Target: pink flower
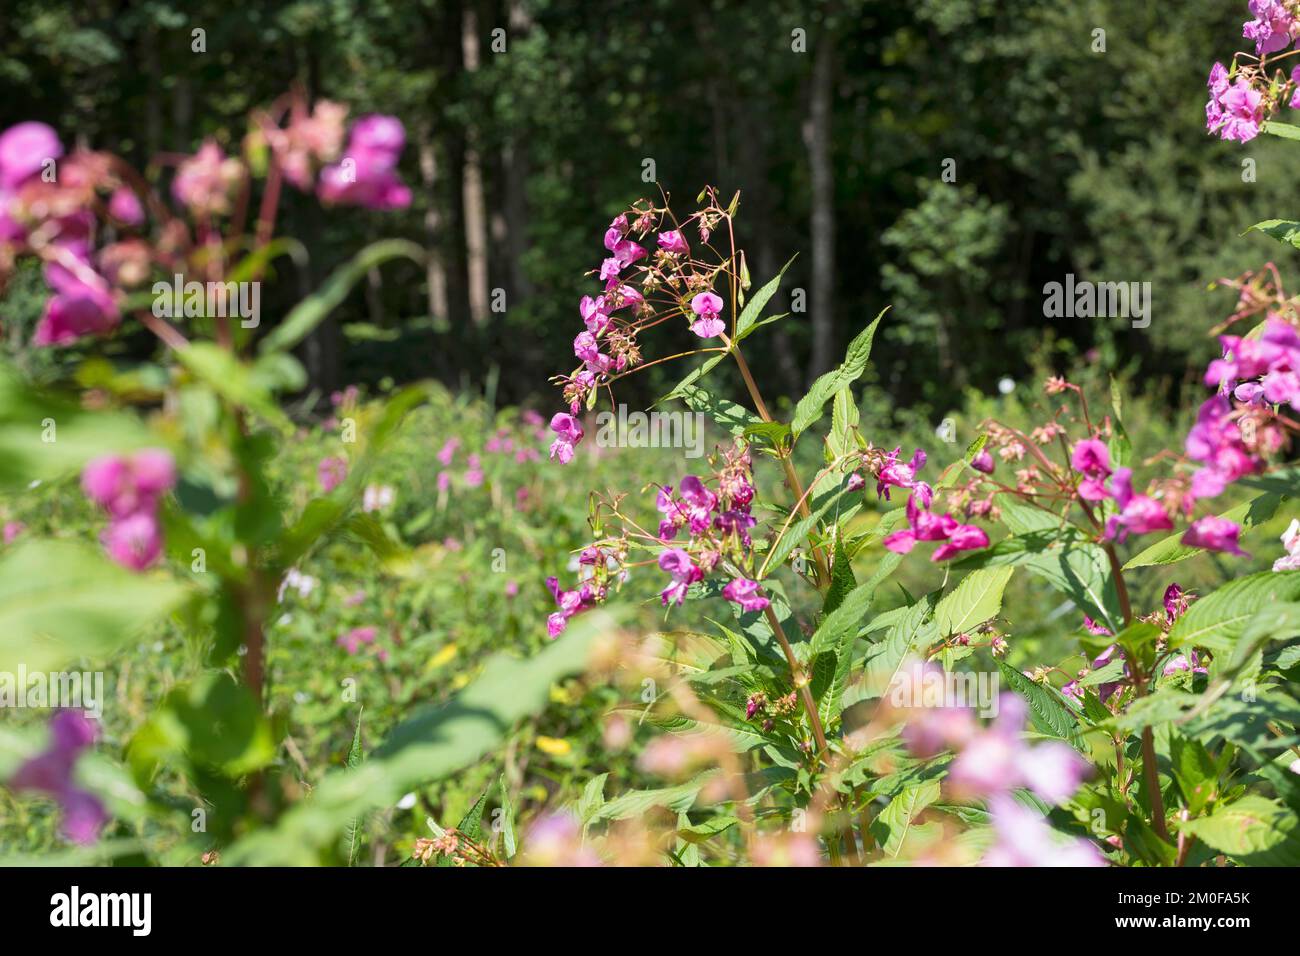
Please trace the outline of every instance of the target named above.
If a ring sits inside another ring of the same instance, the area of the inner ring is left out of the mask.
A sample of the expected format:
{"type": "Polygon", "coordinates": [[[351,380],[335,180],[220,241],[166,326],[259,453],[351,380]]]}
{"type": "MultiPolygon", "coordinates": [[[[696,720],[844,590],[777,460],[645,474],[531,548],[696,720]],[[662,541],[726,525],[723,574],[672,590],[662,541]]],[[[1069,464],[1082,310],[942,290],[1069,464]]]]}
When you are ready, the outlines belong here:
{"type": "Polygon", "coordinates": [[[557,437],[550,447],[550,458],[559,460],[561,464],[567,464],[572,460],[576,444],[584,437],[584,431],[581,425],[574,416],[564,413],[557,413],[551,418],[550,427],[557,437]]]}
{"type": "Polygon", "coordinates": [[[344,482],[348,473],[348,464],[346,459],[340,456],[329,456],[319,461],[317,473],[319,483],[323,492],[327,495],[344,482]]]}
{"type": "Polygon", "coordinates": [[[692,534],[699,535],[707,531],[712,521],[712,514],[718,503],[717,496],[705,486],[697,476],[689,475],[682,479],[679,486],[679,493],[682,501],[686,506],[686,518],[692,534]]]}
{"type": "Polygon", "coordinates": [[[1111,474],[1109,453],[1106,445],[1098,439],[1093,438],[1079,441],[1074,447],[1071,457],[1071,466],[1089,478],[1105,478],[1111,474]]]}
{"type": "Polygon", "coordinates": [[[1084,627],[1092,634],[1100,636],[1113,636],[1113,632],[1105,626],[1094,621],[1086,613],[1084,616],[1084,627]]]}
{"type": "Polygon", "coordinates": [[[144,222],[144,210],[134,191],[126,187],[119,187],[110,197],[108,208],[109,214],[118,221],[130,226],[137,226],[144,222]]]}
{"type": "Polygon", "coordinates": [[[111,558],[117,563],[131,570],[140,571],[152,565],[161,554],[163,542],[160,524],[155,514],[150,511],[140,511],[127,516],[112,519],[101,539],[111,558]]]}
{"type": "Polygon", "coordinates": [[[1168,677],[1184,672],[1190,671],[1194,674],[1208,674],[1208,669],[1201,665],[1197,652],[1193,650],[1188,654],[1179,654],[1173,657],[1163,668],[1162,675],[1168,677]]]}
{"type": "Polygon", "coordinates": [[[377,634],[377,629],[371,625],[352,629],[337,639],[336,643],[345,649],[349,655],[353,655],[364,645],[374,644],[377,634]]]}
{"type": "Polygon", "coordinates": [[[1243,26],[1243,37],[1255,41],[1257,54],[1263,56],[1281,51],[1291,44],[1297,32],[1297,25],[1295,19],[1281,0],[1250,0],[1248,7],[1254,19],[1246,22],[1243,26]]]}
{"type": "Polygon", "coordinates": [[[890,500],[889,490],[890,486],[910,489],[914,487],[917,473],[923,468],[927,460],[927,456],[924,450],[917,448],[909,463],[899,463],[898,458],[902,446],[895,448],[885,459],[877,474],[877,495],[890,500]]]}
{"type": "Polygon", "coordinates": [[[444,467],[449,466],[454,458],[455,453],[462,443],[458,437],[452,437],[447,440],[439,451],[437,455],[438,460],[444,467]]]}
{"type": "Polygon", "coordinates": [[[674,230],[660,232],[657,238],[659,248],[665,252],[673,254],[686,255],[689,251],[689,246],[680,231],[674,230]]]}
{"type": "Polygon", "coordinates": [[[1221,139],[1247,142],[1258,136],[1264,117],[1263,95],[1243,78],[1238,78],[1220,98],[1221,119],[1217,129],[1211,129],[1211,133],[1217,131],[1221,139]]]}
{"type": "Polygon", "coordinates": [[[556,600],[559,610],[548,617],[547,624],[548,634],[553,640],[566,630],[568,619],[580,612],[589,608],[604,598],[603,590],[598,591],[589,583],[584,583],[578,590],[563,590],[559,587],[558,578],[548,577],[545,583],[556,600]]]}
{"type": "Polygon", "coordinates": [[[932,555],[931,560],[936,562],[946,560],[965,550],[975,550],[987,547],[990,543],[987,533],[982,529],[974,525],[959,524],[952,531],[948,541],[938,547],[932,555]]]}
{"type": "Polygon", "coordinates": [[[30,121],[14,125],[0,134],[0,191],[12,191],[25,180],[41,171],[49,160],[56,160],[63,156],[63,149],[54,130],[44,123],[30,121]]]}
{"type": "Polygon", "coordinates": [[[1245,557],[1250,556],[1239,548],[1238,541],[1241,528],[1230,520],[1214,516],[1205,516],[1192,523],[1181,539],[1181,543],[1188,546],[1229,553],[1245,557]]]}
{"type": "Polygon", "coordinates": [[[1026,786],[1048,802],[1061,803],[1075,792],[1089,770],[1087,762],[1068,744],[1052,741],[1029,746],[1021,737],[1027,714],[1027,705],[1019,695],[1008,692],[1000,696],[1000,713],[991,725],[971,738],[960,751],[951,765],[948,780],[954,792],[964,797],[986,797],[1026,786]]]}
{"type": "Polygon", "coordinates": [[[760,595],[760,585],[755,581],[743,578],[736,578],[725,586],[722,593],[727,600],[737,604],[746,612],[761,611],[768,607],[770,603],[769,599],[760,595]]]}
{"type": "Polygon", "coordinates": [[[1041,814],[1025,806],[1007,794],[999,794],[989,800],[989,811],[997,841],[984,855],[980,865],[1002,867],[1097,867],[1106,865],[1105,859],[1097,848],[1087,840],[1058,834],[1041,814]]]}
{"type": "Polygon", "coordinates": [[[91,284],[69,274],[59,282],[63,287],[46,301],[45,308],[33,337],[33,344],[43,347],[68,345],[85,336],[104,335],[116,328],[120,321],[120,314],[116,302],[106,284],[91,284]]]}
{"type": "Polygon", "coordinates": [[[691,308],[697,317],[691,324],[690,329],[701,338],[711,338],[724,333],[726,326],[719,316],[723,306],[723,300],[713,292],[707,291],[696,294],[691,301],[691,308]]]}
{"type": "Polygon", "coordinates": [[[9,521],[4,524],[3,531],[3,543],[7,545],[12,543],[15,540],[24,532],[26,528],[25,524],[19,521],[9,521]]]}
{"type": "Polygon", "coordinates": [[[1157,501],[1145,495],[1133,495],[1131,488],[1131,469],[1123,467],[1116,470],[1113,480],[1116,501],[1121,510],[1119,514],[1112,516],[1107,523],[1105,537],[1122,541],[1130,534],[1144,534],[1159,530],[1169,530],[1173,528],[1173,523],[1164,507],[1157,501]]]}
{"type": "Polygon", "coordinates": [[[50,722],[50,742],[45,751],[30,759],[20,766],[8,783],[15,792],[32,791],[47,794],[59,802],[63,812],[62,828],[66,837],[76,843],[90,844],[95,842],[108,819],[107,811],[97,797],[77,787],[74,781],[75,766],[82,753],[92,745],[97,735],[97,724],[80,712],[72,710],[59,710],[50,722]]]}
{"type": "Polygon", "coordinates": [[[684,549],[674,548],[666,551],[660,555],[658,562],[660,568],[670,574],[672,581],[661,593],[661,603],[666,606],[672,603],[681,604],[684,600],[689,586],[703,578],[703,571],[695,565],[690,556],[684,549]]]}
{"type": "Polygon", "coordinates": [[[229,197],[232,190],[244,177],[244,168],[238,159],[227,158],[215,141],[207,140],[196,154],[180,163],[172,182],[172,192],[175,199],[197,216],[224,215],[230,211],[229,197]]]}
{"type": "Polygon", "coordinates": [[[989,474],[993,473],[995,466],[994,460],[990,452],[986,448],[981,450],[970,462],[972,468],[985,474],[989,474]]]}
{"type": "Polygon", "coordinates": [[[1166,589],[1163,596],[1163,604],[1168,621],[1173,622],[1186,610],[1191,600],[1177,583],[1171,583],[1166,589]]]}
{"type": "Polygon", "coordinates": [[[321,172],[317,192],[323,203],[357,205],[376,210],[389,210],[405,208],[411,203],[411,190],[398,179],[395,168],[405,143],[404,127],[396,117],[374,114],[358,118],[352,127],[348,143],[339,162],[324,168],[321,172]]]}

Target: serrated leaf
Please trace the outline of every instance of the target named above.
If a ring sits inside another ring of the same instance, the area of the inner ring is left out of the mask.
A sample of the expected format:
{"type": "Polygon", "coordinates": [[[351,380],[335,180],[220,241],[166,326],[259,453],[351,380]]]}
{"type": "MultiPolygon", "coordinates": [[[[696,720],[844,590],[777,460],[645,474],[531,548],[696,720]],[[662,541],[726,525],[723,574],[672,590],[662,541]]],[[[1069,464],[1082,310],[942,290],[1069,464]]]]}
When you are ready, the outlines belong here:
{"type": "Polygon", "coordinates": [[[1038,732],[1059,738],[1082,750],[1082,739],[1080,735],[1077,720],[1056,692],[1033,681],[1001,660],[996,660],[1002,677],[1009,687],[1025,699],[1028,704],[1031,724],[1038,732]]]}
{"type": "Polygon", "coordinates": [[[973,571],[939,602],[934,614],[940,637],[966,632],[997,615],[1001,609],[1002,595],[1014,571],[1014,567],[996,567],[973,571]]]}
{"type": "Polygon", "coordinates": [[[823,416],[825,403],[833,397],[835,393],[857,381],[865,371],[870,355],[874,334],[888,306],[861,332],[853,339],[848,348],[845,359],[838,368],[819,376],[805,396],[797,403],[791,427],[796,438],[823,416]]]}

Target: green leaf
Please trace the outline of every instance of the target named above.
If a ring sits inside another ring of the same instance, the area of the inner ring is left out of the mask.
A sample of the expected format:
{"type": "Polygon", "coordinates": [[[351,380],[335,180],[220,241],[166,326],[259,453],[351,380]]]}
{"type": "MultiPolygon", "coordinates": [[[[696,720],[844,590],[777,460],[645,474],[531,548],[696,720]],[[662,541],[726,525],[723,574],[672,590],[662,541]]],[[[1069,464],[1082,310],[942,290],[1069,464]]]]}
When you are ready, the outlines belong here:
{"type": "MultiPolygon", "coordinates": [[[[1184,532],[1180,531],[1148,547],[1123,565],[1124,570],[1148,566],[1173,564],[1204,552],[1203,548],[1184,545],[1181,540],[1184,532]]],[[[1223,513],[1219,517],[1233,521],[1241,526],[1243,534],[1254,527],[1271,519],[1284,499],[1279,493],[1268,492],[1223,513]]]]}
{"type": "MultiPolygon", "coordinates": [[[[358,713],[353,740],[345,761],[345,766],[353,770],[362,763],[363,755],[361,746],[362,708],[358,713]]],[[[359,818],[355,818],[347,824],[345,838],[348,848],[348,867],[355,866],[356,856],[360,843],[361,822],[359,818]]]]}
{"type": "Polygon", "coordinates": [[[231,404],[253,413],[286,435],[293,431],[292,423],[276,402],[268,381],[251,366],[241,361],[228,350],[209,342],[196,342],[175,351],[177,358],[194,376],[231,404]]]}
{"type": "Polygon", "coordinates": [[[866,369],[875,332],[888,306],[861,332],[850,342],[844,362],[837,368],[818,377],[807,394],[797,403],[791,428],[796,438],[823,416],[825,403],[833,397],[835,393],[857,381],[866,369]]]}
{"type": "Polygon", "coordinates": [[[734,436],[739,437],[745,435],[750,428],[764,426],[763,420],[744,406],[713,395],[701,386],[690,384],[678,387],[678,395],[691,410],[707,414],[720,427],[734,436]]]}
{"type": "Polygon", "coordinates": [[[889,691],[905,661],[914,654],[923,654],[939,636],[931,616],[935,611],[939,596],[937,591],[924,596],[905,610],[905,614],[895,622],[884,639],[870,647],[866,656],[860,686],[855,686],[854,691],[845,695],[847,705],[862,700],[879,698],[889,691]]]}
{"type": "Polygon", "coordinates": [[[609,773],[605,772],[592,777],[585,785],[577,806],[578,817],[584,824],[588,823],[605,802],[603,792],[609,773]]]}
{"type": "Polygon", "coordinates": [[[833,612],[856,586],[857,582],[852,569],[851,560],[844,546],[843,533],[836,533],[833,554],[833,564],[830,584],[822,608],[824,615],[833,612]]]}
{"type": "MultiPolygon", "coordinates": [[[[885,556],[875,574],[865,582],[852,590],[833,611],[827,614],[809,642],[809,654],[813,655],[839,647],[843,644],[846,635],[856,636],[863,619],[870,607],[880,583],[897,568],[902,556],[891,552],[885,556]]],[[[827,605],[831,601],[828,594],[827,605]]]]}
{"type": "Polygon", "coordinates": [[[1300,127],[1271,120],[1264,123],[1261,128],[1263,132],[1287,139],[1300,140],[1300,127]]]}
{"type": "Polygon", "coordinates": [[[404,257],[420,263],[425,259],[425,252],[418,244],[405,240],[391,239],[376,242],[366,247],[329,277],[319,290],[299,303],[280,324],[261,340],[258,350],[264,354],[291,349],[306,337],[336,308],[341,304],[356,283],[362,279],[369,270],[390,259],[404,257]]]}
{"type": "Polygon", "coordinates": [[[92,458],[111,453],[118,454],[154,444],[149,432],[132,415],[106,411],[87,411],[78,402],[27,388],[9,365],[0,361],[0,489],[20,489],[36,480],[47,481],[78,471],[92,458]]]}
{"type": "Polygon", "coordinates": [[[832,428],[827,440],[826,452],[828,461],[844,456],[857,449],[855,431],[859,423],[860,413],[851,388],[846,386],[835,393],[832,403],[832,428]]]}
{"type": "Polygon", "coordinates": [[[886,857],[896,858],[914,829],[914,821],[923,811],[938,800],[940,795],[940,781],[936,778],[929,778],[907,787],[893,797],[872,822],[871,829],[886,857]]]}
{"type": "Polygon", "coordinates": [[[1186,802],[1189,813],[1195,818],[1217,795],[1218,769],[1214,760],[1203,744],[1196,740],[1186,738],[1179,734],[1174,734],[1171,741],[1172,771],[1186,802]]]}
{"type": "Polygon", "coordinates": [[[679,812],[687,812],[695,802],[700,792],[720,771],[716,770],[707,770],[686,783],[665,788],[628,791],[606,802],[593,814],[592,822],[607,820],[621,820],[641,817],[654,808],[663,807],[679,812]]]}
{"type": "MultiPolygon", "coordinates": [[[[1242,235],[1245,235],[1253,231],[1258,231],[1294,248],[1300,248],[1300,222],[1277,219],[1271,219],[1259,222],[1249,227],[1242,235]]],[[[1295,129],[1293,126],[1287,129],[1295,129]]]]}
{"type": "Polygon", "coordinates": [[[1241,864],[1255,866],[1300,866],[1300,823],[1295,814],[1278,802],[1255,795],[1247,795],[1229,805],[1221,807],[1209,816],[1181,823],[1180,830],[1190,834],[1241,864]]]}
{"type": "Polygon", "coordinates": [[[270,725],[250,691],[225,671],[206,672],[190,683],[171,691],[150,718],[133,736],[127,751],[134,776],[142,788],[149,783],[160,765],[172,756],[183,755],[193,766],[214,769],[233,779],[264,767],[274,759],[276,748],[270,725]]]}
{"type": "Polygon", "coordinates": [[[498,783],[502,810],[501,825],[503,856],[508,860],[515,856],[517,848],[515,810],[504,772],[499,777],[498,783]]]}
{"type": "Polygon", "coordinates": [[[1118,594],[1107,555],[1103,548],[1093,543],[1067,542],[1063,548],[1032,556],[1023,562],[1027,570],[1050,583],[1053,587],[1070,597],[1082,612],[1116,633],[1121,630],[1123,617],[1120,608],[1118,594]]]}
{"type": "Polygon", "coordinates": [[[792,257],[780,270],[777,275],[758,290],[745,305],[737,320],[735,335],[735,341],[741,341],[751,333],[765,307],[778,288],[785,272],[793,262],[795,257],[792,257]]]}
{"type": "Polygon", "coordinates": [[[29,671],[51,671],[70,660],[83,657],[101,661],[126,642],[143,636],[149,627],[168,616],[184,599],[189,590],[161,572],[134,573],[115,564],[97,547],[74,542],[24,538],[0,552],[0,671],[15,672],[21,663],[29,671]]]}
{"type": "Polygon", "coordinates": [[[1275,572],[1265,571],[1236,580],[1195,601],[1174,625],[1169,634],[1169,649],[1199,645],[1219,653],[1230,651],[1252,617],[1268,605],[1300,600],[1300,571],[1275,572]]]}
{"type": "Polygon", "coordinates": [[[999,659],[997,663],[1003,679],[1009,687],[1025,699],[1029,705],[1031,726],[1040,733],[1059,738],[1082,750],[1082,741],[1076,719],[1056,692],[1033,681],[1020,672],[999,659]]]}
{"type": "Polygon", "coordinates": [[[938,604],[935,613],[939,636],[943,637],[968,631],[997,615],[1001,609],[1002,595],[1014,571],[1014,567],[998,567],[972,571],[948,594],[938,604]]]}

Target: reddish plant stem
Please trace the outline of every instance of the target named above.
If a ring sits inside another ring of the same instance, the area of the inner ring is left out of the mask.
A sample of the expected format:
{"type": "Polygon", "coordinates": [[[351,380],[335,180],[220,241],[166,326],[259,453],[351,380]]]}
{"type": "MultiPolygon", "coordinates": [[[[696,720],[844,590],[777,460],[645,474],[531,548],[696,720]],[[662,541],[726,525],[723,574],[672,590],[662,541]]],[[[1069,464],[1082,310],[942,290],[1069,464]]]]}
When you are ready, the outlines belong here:
{"type": "MultiPolygon", "coordinates": [[[[1141,735],[1141,748],[1144,780],[1151,806],[1152,826],[1158,837],[1167,842],[1169,837],[1162,795],[1160,791],[1153,733],[1151,727],[1145,727],[1141,735]]],[[[1107,543],[1104,548],[1110,563],[1124,624],[1128,626],[1133,618],[1130,598],[1119,561],[1112,544],[1107,543]]],[[[1146,696],[1151,674],[1135,673],[1135,691],[1138,698],[1146,696]]],[[[1133,668],[1137,671],[1136,661],[1133,668]]]]}
{"type": "MultiPolygon", "coordinates": [[[[732,353],[760,417],[766,422],[773,421],[746,361],[737,345],[732,345],[732,353]]],[[[811,510],[807,502],[804,490],[792,463],[789,451],[780,456],[787,484],[797,500],[800,513],[806,518],[811,517],[811,510]]],[[[825,557],[820,548],[812,547],[811,552],[817,572],[818,587],[824,588],[829,586],[830,572],[825,557]]]]}
{"type": "MultiPolygon", "coordinates": [[[[791,645],[770,603],[765,609],[766,617],[781,646],[791,672],[792,678],[809,720],[810,727],[818,748],[818,763],[824,763],[828,757],[828,744],[806,676],[794,653],[791,645]]],[[[827,844],[833,866],[840,864],[840,856],[837,841],[833,838],[827,838],[827,844]]],[[[854,840],[850,829],[847,839],[854,840]]]]}

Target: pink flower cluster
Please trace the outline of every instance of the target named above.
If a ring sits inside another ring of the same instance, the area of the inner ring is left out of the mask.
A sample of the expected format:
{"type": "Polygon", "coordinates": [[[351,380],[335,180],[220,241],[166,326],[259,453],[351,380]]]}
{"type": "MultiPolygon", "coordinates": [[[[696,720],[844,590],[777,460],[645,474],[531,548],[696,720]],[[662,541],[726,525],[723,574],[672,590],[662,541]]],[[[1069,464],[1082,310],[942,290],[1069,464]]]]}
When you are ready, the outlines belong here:
{"type": "Polygon", "coordinates": [[[411,191],[397,176],[396,167],[405,143],[405,131],[402,123],[396,117],[372,114],[360,118],[354,123],[340,161],[324,168],[321,172],[317,193],[322,202],[328,205],[340,204],[357,205],[376,210],[404,209],[410,205],[411,191]]]}
{"type": "MultiPolygon", "coordinates": [[[[1057,835],[1041,815],[1021,805],[1012,795],[1012,790],[1028,789],[1050,803],[1063,803],[1076,791],[1089,771],[1089,764],[1067,743],[1052,741],[1029,745],[1023,735],[1029,707],[1020,696],[1009,692],[1000,695],[998,715],[989,726],[980,727],[969,708],[946,706],[925,706],[903,727],[902,738],[914,754],[927,759],[949,749],[956,752],[946,779],[950,793],[957,800],[986,800],[998,841],[982,860],[985,865],[1010,866],[1104,866],[1104,858],[1089,841],[1057,835]]],[[[916,663],[900,672],[898,679],[920,685],[943,673],[936,665],[916,663]]],[[[911,699],[925,699],[914,687],[911,699]]]]}
{"type": "Polygon", "coordinates": [[[1248,142],[1258,135],[1267,112],[1264,95],[1243,75],[1230,82],[1228,72],[1222,64],[1216,62],[1212,67],[1207,83],[1210,93],[1206,108],[1206,123],[1208,132],[1218,134],[1221,139],[1243,142],[1248,142]]]}
{"type": "Polygon", "coordinates": [[[914,481],[905,512],[909,527],[892,533],[881,542],[885,548],[898,554],[908,554],[920,541],[933,541],[944,542],[932,553],[931,560],[936,562],[950,559],[962,551],[982,549],[989,546],[988,534],[977,526],[961,523],[949,513],[936,514],[930,510],[933,499],[933,490],[926,482],[914,481]]]}
{"type": "MultiPolygon", "coordinates": [[[[349,655],[354,655],[364,646],[373,645],[378,634],[377,628],[373,626],[362,626],[353,628],[336,639],[336,644],[346,650],[349,655]]],[[[380,649],[376,654],[381,661],[386,661],[388,657],[387,650],[380,649]]]]}
{"type": "MultiPolygon", "coordinates": [[[[670,581],[660,594],[663,605],[682,603],[691,584],[700,581],[727,557],[739,567],[751,545],[749,530],[757,523],[751,512],[754,495],[749,451],[737,447],[729,451],[717,479],[716,493],[696,475],[686,475],[676,486],[663,486],[656,495],[656,507],[661,517],[658,533],[661,542],[674,542],[684,528],[689,536],[686,547],[670,547],[661,554],[658,562],[661,569],[669,574],[670,581]]],[[[769,599],[762,595],[760,583],[743,576],[735,576],[723,589],[723,596],[746,611],[761,611],[769,606],[769,599]]]]}
{"type": "Polygon", "coordinates": [[[103,536],[104,546],[114,561],[127,568],[139,571],[151,566],[161,554],[163,538],[157,510],[161,497],[174,486],[177,477],[172,456],[163,450],[148,449],[131,456],[110,455],[93,460],[83,469],[82,486],[88,498],[106,510],[110,517],[110,523],[103,536]]]}
{"type": "MultiPolygon", "coordinates": [[[[703,270],[690,257],[690,247],[680,227],[663,229],[670,221],[670,213],[642,200],[610,221],[602,239],[607,254],[594,274],[604,287],[598,296],[583,295],[578,309],[585,328],[573,340],[574,355],[583,363],[574,372],[552,378],[562,389],[568,412],[555,415],[550,425],[558,437],[550,455],[563,464],[572,460],[574,447],[584,436],[576,417],[597,391],[642,362],[637,337],[640,331],[671,317],[686,315],[690,330],[701,339],[711,339],[723,334],[727,328],[722,316],[724,299],[711,289],[721,269],[703,270]],[[658,228],[653,261],[637,266],[650,255],[643,243],[658,228]],[[660,290],[671,294],[658,300],[665,307],[659,312],[647,297],[660,290]]],[[[694,214],[703,241],[707,242],[709,229],[720,213],[712,207],[694,214]]]]}
{"type": "Polygon", "coordinates": [[[1282,106],[1283,100],[1291,109],[1300,108],[1300,67],[1292,68],[1288,83],[1279,73],[1275,80],[1269,77],[1266,65],[1268,58],[1287,49],[1300,37],[1300,20],[1294,0],[1250,0],[1249,7],[1252,18],[1243,25],[1243,38],[1254,41],[1258,63],[1240,63],[1235,59],[1231,71],[1218,61],[1212,66],[1207,83],[1209,97],[1206,108],[1206,130],[1225,140],[1248,142],[1257,136],[1266,118],[1282,106]]]}
{"type": "MultiPolygon", "coordinates": [[[[48,299],[33,340],[37,346],[67,345],[83,336],[106,334],[120,323],[120,313],[110,282],[92,263],[91,240],[95,218],[93,211],[99,192],[113,192],[112,208],[123,218],[139,209],[121,194],[122,185],[100,154],[80,152],[64,160],[64,150],[54,130],[41,122],[22,122],[0,133],[0,276],[7,272],[16,253],[28,247],[43,258],[45,280],[55,293],[48,299]]],[[[104,251],[104,257],[120,262],[127,243],[118,243],[104,251]]]]}
{"type": "Polygon", "coordinates": [[[50,743],[45,751],[22,764],[7,784],[16,792],[27,791],[42,793],[54,798],[62,808],[62,829],[68,840],[85,845],[94,843],[108,820],[107,811],[99,798],[74,784],[74,771],[81,754],[94,744],[98,732],[96,723],[79,711],[61,710],[50,721],[50,743]]]}

